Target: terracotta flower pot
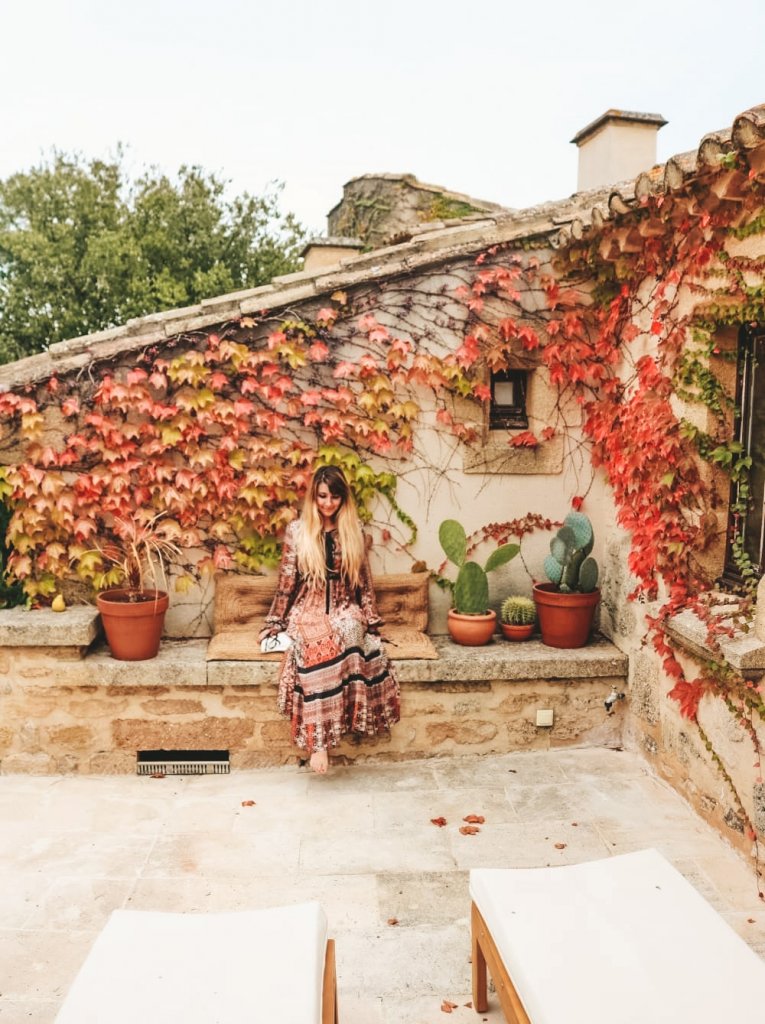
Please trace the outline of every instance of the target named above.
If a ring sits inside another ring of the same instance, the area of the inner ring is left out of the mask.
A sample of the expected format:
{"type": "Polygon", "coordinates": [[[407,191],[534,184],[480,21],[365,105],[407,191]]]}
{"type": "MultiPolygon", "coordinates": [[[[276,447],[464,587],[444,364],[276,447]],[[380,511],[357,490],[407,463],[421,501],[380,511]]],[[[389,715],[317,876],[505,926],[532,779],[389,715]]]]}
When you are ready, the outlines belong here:
{"type": "Polygon", "coordinates": [[[127,589],[112,589],[97,595],[97,604],[112,656],[116,659],[132,661],[147,660],[157,656],[165,617],[169,602],[168,594],[162,591],[145,591],[137,592],[127,589]]]}
{"type": "Polygon", "coordinates": [[[595,609],[600,599],[600,593],[598,589],[590,593],[560,593],[553,583],[535,584],[533,589],[542,641],[546,645],[557,648],[571,649],[585,646],[590,636],[595,609]]]}
{"type": "Polygon", "coordinates": [[[493,610],[481,615],[469,615],[457,613],[453,608],[448,611],[447,626],[450,635],[456,643],[469,646],[480,646],[489,643],[493,635],[496,623],[496,614],[493,610]]]}
{"type": "Polygon", "coordinates": [[[524,641],[530,639],[535,629],[535,623],[518,625],[520,624],[515,624],[501,623],[501,629],[503,634],[506,639],[516,642],[524,641]]]}

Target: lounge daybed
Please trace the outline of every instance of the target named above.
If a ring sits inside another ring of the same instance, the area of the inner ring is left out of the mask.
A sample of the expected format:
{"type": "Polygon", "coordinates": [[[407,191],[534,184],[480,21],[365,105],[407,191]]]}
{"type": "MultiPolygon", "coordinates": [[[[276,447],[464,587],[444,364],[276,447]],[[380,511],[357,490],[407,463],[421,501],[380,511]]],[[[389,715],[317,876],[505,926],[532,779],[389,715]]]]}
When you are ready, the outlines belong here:
{"type": "Polygon", "coordinates": [[[287,907],[244,912],[187,914],[116,910],[100,933],[73,984],[56,1019],[57,1024],[165,1024],[238,1024],[277,1021],[281,1024],[338,1024],[333,940],[327,940],[327,918],[317,902],[287,907]]]}
{"type": "MultiPolygon", "coordinates": [[[[259,576],[236,573],[218,573],[215,578],[214,631],[207,650],[207,661],[281,660],[282,654],[261,653],[258,635],[270,608],[276,585],[276,576],[259,576]]],[[[425,631],[428,623],[428,598],[429,576],[426,572],[376,575],[374,585],[380,615],[384,623],[383,631],[388,657],[396,659],[435,659],[439,656],[425,631]]]]}
{"type": "Polygon", "coordinates": [[[494,982],[505,1017],[510,1024],[719,1024],[723,1021],[761,1020],[765,1011],[765,963],[658,852],[652,849],[572,866],[530,869],[473,869],[469,875],[472,902],[473,1002],[478,1013],[487,1011],[487,968],[494,982]]]}

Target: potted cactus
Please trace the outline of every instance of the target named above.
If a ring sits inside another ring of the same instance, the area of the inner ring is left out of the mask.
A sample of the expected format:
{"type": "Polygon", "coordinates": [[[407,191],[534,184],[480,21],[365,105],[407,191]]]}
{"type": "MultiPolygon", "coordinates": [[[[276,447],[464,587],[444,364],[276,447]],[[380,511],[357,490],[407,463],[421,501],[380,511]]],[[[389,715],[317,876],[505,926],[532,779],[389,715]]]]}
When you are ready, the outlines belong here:
{"type": "Polygon", "coordinates": [[[489,556],[483,567],[476,562],[467,558],[467,539],[465,530],[457,520],[444,520],[439,529],[439,540],[447,557],[458,569],[457,579],[453,582],[446,580],[441,581],[452,590],[454,605],[449,611],[447,624],[450,635],[455,642],[471,646],[479,646],[488,643],[493,635],[496,623],[496,612],[489,609],[489,594],[487,573],[508,562],[518,554],[519,548],[518,544],[505,544],[495,549],[489,556]]]}
{"type": "Polygon", "coordinates": [[[535,602],[530,598],[525,596],[511,595],[504,600],[500,612],[502,634],[508,639],[514,641],[521,641],[529,639],[533,633],[537,619],[535,602]]]}
{"type": "Polygon", "coordinates": [[[590,555],[594,542],[593,528],[588,517],[581,512],[573,512],[566,516],[564,524],[550,543],[550,554],[545,559],[543,567],[551,583],[534,584],[534,593],[543,644],[558,648],[575,648],[585,646],[591,631],[594,612],[600,597],[600,592],[597,588],[598,576],[598,564],[590,555]]]}

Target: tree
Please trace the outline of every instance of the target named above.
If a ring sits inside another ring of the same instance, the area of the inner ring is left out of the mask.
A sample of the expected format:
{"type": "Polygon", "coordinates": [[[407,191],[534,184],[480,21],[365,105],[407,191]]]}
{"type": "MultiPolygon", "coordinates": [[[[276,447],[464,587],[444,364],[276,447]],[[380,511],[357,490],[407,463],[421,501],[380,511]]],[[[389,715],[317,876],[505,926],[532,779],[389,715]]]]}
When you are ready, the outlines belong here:
{"type": "Polygon", "coordinates": [[[51,343],[121,324],[131,317],[196,303],[201,299],[266,283],[276,276],[299,268],[299,252],[306,233],[291,214],[281,215],[278,204],[280,184],[258,197],[245,193],[228,200],[225,181],[196,167],[182,167],[175,181],[155,171],[147,171],[133,183],[127,177],[120,152],[114,161],[90,160],[54,153],[50,161],[0,182],[0,363],[45,350],[51,343]]]}

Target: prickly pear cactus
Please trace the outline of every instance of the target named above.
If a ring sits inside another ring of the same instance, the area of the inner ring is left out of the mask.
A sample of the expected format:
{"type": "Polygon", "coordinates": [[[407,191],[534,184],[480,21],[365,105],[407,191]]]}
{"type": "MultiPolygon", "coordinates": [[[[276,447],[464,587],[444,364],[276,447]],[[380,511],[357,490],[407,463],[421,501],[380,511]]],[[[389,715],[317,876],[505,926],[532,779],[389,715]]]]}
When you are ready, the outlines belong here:
{"type": "Polygon", "coordinates": [[[444,520],[439,529],[439,540],[447,558],[459,568],[463,566],[465,562],[467,543],[466,533],[461,524],[455,520],[444,520]]]}
{"type": "Polygon", "coordinates": [[[587,516],[579,512],[571,512],[566,517],[563,525],[550,543],[550,554],[545,558],[544,565],[545,572],[552,583],[559,587],[561,592],[579,592],[588,593],[596,590],[599,572],[597,562],[590,556],[594,543],[594,535],[591,523],[587,516]]]}
{"type": "Polygon", "coordinates": [[[484,570],[476,562],[468,561],[461,567],[456,580],[454,589],[455,609],[460,614],[474,614],[481,615],[487,612],[489,601],[488,579],[484,570]]]}
{"type": "Polygon", "coordinates": [[[459,571],[455,582],[452,586],[456,611],[461,614],[484,614],[489,608],[489,594],[487,573],[505,564],[518,554],[520,549],[518,544],[505,544],[495,549],[489,556],[484,567],[473,561],[466,561],[467,547],[467,538],[465,530],[457,520],[444,520],[439,529],[439,540],[448,560],[458,567],[459,571]]]}

